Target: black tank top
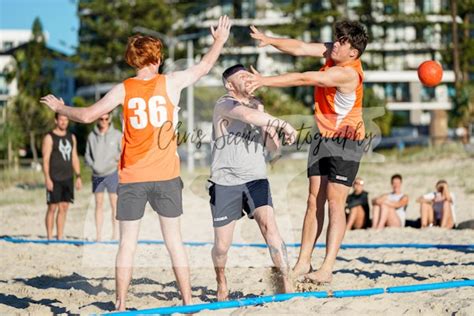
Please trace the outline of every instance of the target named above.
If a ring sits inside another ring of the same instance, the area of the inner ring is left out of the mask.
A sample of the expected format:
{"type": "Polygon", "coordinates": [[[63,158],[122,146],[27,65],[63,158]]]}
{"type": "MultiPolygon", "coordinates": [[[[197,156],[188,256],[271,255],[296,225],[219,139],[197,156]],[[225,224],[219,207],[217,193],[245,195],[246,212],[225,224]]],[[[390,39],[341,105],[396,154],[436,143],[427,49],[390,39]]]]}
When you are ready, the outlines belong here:
{"type": "Polygon", "coordinates": [[[50,160],[50,176],[52,180],[60,181],[67,180],[73,178],[72,153],[73,145],[72,134],[67,131],[65,136],[59,136],[52,132],[48,132],[51,136],[53,141],[53,145],[50,160]]]}

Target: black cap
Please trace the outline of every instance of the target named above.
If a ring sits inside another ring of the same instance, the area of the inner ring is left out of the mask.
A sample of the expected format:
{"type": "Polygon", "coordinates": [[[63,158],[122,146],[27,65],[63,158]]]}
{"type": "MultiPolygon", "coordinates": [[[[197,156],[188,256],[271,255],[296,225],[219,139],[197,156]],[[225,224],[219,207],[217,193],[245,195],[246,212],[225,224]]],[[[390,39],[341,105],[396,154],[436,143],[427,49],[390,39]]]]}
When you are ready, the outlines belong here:
{"type": "Polygon", "coordinates": [[[241,64],[236,64],[226,69],[222,74],[223,79],[226,80],[228,80],[226,79],[239,71],[243,70],[246,71],[247,69],[241,64]]]}

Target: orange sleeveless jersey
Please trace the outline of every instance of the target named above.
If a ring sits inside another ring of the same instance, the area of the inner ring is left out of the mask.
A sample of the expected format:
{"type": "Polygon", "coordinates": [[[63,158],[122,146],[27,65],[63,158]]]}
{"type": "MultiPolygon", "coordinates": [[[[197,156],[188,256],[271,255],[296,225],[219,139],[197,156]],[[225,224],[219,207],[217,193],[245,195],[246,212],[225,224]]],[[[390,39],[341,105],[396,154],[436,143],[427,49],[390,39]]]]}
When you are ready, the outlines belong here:
{"type": "MultiPolygon", "coordinates": [[[[330,138],[335,137],[346,138],[356,140],[362,140],[365,136],[365,128],[362,113],[363,85],[363,71],[360,59],[359,59],[339,65],[343,67],[352,67],[359,75],[359,83],[355,91],[355,101],[353,107],[347,113],[343,113],[348,110],[340,107],[345,105],[335,103],[335,97],[337,91],[335,87],[315,87],[314,93],[315,105],[314,113],[316,122],[319,130],[323,137],[330,138]]],[[[335,64],[331,59],[327,59],[325,64],[319,71],[325,71],[335,64]]]]}
{"type": "Polygon", "coordinates": [[[119,171],[120,183],[146,182],[168,180],[180,176],[180,161],[177,152],[177,139],[175,129],[178,119],[178,113],[179,107],[173,105],[166,92],[166,79],[164,75],[158,74],[153,79],[145,80],[130,78],[124,81],[125,95],[123,110],[123,125],[122,152],[119,164],[119,171]]]}

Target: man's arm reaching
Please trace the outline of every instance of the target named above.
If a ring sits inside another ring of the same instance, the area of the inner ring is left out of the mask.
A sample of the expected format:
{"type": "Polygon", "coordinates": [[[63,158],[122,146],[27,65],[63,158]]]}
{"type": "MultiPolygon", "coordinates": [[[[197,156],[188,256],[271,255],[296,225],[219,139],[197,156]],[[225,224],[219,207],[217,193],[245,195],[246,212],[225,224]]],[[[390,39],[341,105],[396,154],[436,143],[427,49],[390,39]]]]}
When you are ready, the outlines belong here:
{"type": "Polygon", "coordinates": [[[294,39],[286,38],[279,38],[267,36],[263,33],[258,30],[255,26],[251,26],[251,31],[250,36],[255,39],[259,41],[259,47],[264,47],[270,45],[285,53],[295,56],[323,57],[327,57],[326,54],[331,51],[332,43],[309,43],[302,41],[294,39]]]}
{"type": "Polygon", "coordinates": [[[272,116],[268,114],[257,109],[253,109],[243,105],[236,105],[232,102],[224,101],[217,105],[217,109],[222,116],[227,117],[241,121],[245,123],[254,125],[265,129],[274,127],[272,128],[278,129],[282,128],[285,135],[285,141],[290,144],[294,142],[296,138],[296,130],[287,122],[278,118],[272,116]]]}
{"type": "Polygon", "coordinates": [[[214,42],[209,51],[204,56],[199,63],[183,71],[174,72],[166,75],[167,83],[168,95],[172,96],[172,97],[172,101],[176,104],[177,100],[173,100],[176,99],[176,94],[179,100],[179,95],[182,89],[192,85],[204,76],[208,74],[216,62],[229,36],[231,24],[230,19],[226,16],[221,16],[219,19],[217,28],[215,29],[211,25],[211,33],[214,39],[214,42]]]}
{"type": "Polygon", "coordinates": [[[249,78],[248,92],[252,93],[257,89],[263,86],[280,87],[305,86],[336,87],[340,88],[341,87],[353,85],[355,89],[356,85],[353,84],[357,78],[358,74],[354,70],[337,66],[329,68],[327,71],[312,71],[300,73],[288,73],[276,76],[263,77],[251,66],[252,73],[249,78]]]}
{"type": "Polygon", "coordinates": [[[45,104],[55,112],[65,116],[74,121],[81,123],[90,123],[96,120],[105,114],[111,112],[114,108],[123,103],[125,96],[125,89],[122,83],[115,86],[102,98],[91,106],[82,108],[69,106],[65,105],[62,98],[59,99],[53,95],[48,95],[40,99],[40,102],[45,104]]]}

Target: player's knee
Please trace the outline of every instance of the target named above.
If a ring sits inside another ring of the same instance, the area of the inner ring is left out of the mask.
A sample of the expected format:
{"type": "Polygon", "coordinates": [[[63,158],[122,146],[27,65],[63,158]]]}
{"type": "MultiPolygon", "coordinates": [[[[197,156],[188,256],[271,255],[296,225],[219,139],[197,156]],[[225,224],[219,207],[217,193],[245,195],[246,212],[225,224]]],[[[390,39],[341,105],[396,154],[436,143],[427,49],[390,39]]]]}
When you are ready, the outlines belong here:
{"type": "Polygon", "coordinates": [[[230,246],[230,244],[225,242],[216,242],[213,247],[212,252],[215,256],[226,256],[229,248],[230,246]]]}

